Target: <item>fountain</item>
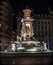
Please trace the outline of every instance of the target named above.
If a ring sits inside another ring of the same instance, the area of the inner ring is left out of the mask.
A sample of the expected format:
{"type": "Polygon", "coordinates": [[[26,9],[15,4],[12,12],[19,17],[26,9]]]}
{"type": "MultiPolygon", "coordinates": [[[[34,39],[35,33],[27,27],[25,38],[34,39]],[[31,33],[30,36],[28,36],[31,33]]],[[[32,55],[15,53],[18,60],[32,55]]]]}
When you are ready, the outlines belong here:
{"type": "MultiPolygon", "coordinates": [[[[22,25],[21,34],[20,41],[16,41],[14,42],[16,45],[16,47],[15,47],[17,51],[23,50],[28,51],[36,51],[43,50],[43,46],[40,46],[40,41],[37,41],[34,37],[33,26],[33,22],[34,20],[31,16],[31,10],[27,8],[28,9],[23,10],[24,15],[22,19],[21,20],[22,25]]],[[[47,45],[44,45],[45,50],[47,48],[45,46],[47,45]]]]}

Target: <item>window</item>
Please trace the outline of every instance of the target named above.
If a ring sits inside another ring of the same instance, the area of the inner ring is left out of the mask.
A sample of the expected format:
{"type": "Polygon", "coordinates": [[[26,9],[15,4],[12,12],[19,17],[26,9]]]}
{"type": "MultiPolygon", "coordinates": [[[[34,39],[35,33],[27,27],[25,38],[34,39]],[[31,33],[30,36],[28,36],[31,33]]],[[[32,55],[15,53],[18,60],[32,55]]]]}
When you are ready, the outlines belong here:
{"type": "Polygon", "coordinates": [[[35,21],[35,25],[37,22],[38,21],[35,21]]]}
{"type": "Polygon", "coordinates": [[[44,22],[45,21],[41,21],[42,25],[44,22]]]}
{"type": "Polygon", "coordinates": [[[47,32],[45,32],[45,36],[47,36],[47,32]]]}
{"type": "Polygon", "coordinates": [[[49,39],[49,43],[51,40],[52,39],[49,39]]]}
{"type": "Polygon", "coordinates": [[[1,16],[3,14],[1,13],[0,13],[1,16]]]}
{"type": "Polygon", "coordinates": [[[45,26],[45,30],[47,30],[47,26],[45,26]]]}
{"type": "Polygon", "coordinates": [[[44,35],[44,33],[42,33],[42,38],[44,35]]]}
{"type": "Polygon", "coordinates": [[[48,24],[50,24],[50,21],[48,21],[48,24]]]}
{"type": "Polygon", "coordinates": [[[0,42],[1,44],[1,39],[0,42]]]}
{"type": "Polygon", "coordinates": [[[34,28],[36,31],[36,26],[34,28]]]}
{"type": "Polygon", "coordinates": [[[42,31],[44,29],[43,25],[42,27],[42,31]]]}
{"type": "Polygon", "coordinates": [[[36,37],[38,37],[38,34],[36,32],[36,37]]]}
{"type": "Polygon", "coordinates": [[[37,37],[37,33],[35,33],[36,38],[37,37]]]}
{"type": "Polygon", "coordinates": [[[51,30],[50,26],[49,25],[48,29],[51,30]]]}
{"type": "Polygon", "coordinates": [[[53,17],[53,12],[52,15],[53,17]]]}
{"type": "Polygon", "coordinates": [[[38,33],[38,37],[40,37],[40,33],[38,33]]]}
{"type": "Polygon", "coordinates": [[[40,37],[42,33],[40,31],[40,37]]]}
{"type": "Polygon", "coordinates": [[[51,36],[51,33],[49,33],[49,36],[51,36]]]}
{"type": "Polygon", "coordinates": [[[47,24],[47,21],[45,21],[45,24],[47,24]]]}
{"type": "Polygon", "coordinates": [[[38,30],[40,30],[40,26],[38,26],[38,30]]]}
{"type": "Polygon", "coordinates": [[[37,21],[38,24],[40,24],[40,21],[37,21]]]}

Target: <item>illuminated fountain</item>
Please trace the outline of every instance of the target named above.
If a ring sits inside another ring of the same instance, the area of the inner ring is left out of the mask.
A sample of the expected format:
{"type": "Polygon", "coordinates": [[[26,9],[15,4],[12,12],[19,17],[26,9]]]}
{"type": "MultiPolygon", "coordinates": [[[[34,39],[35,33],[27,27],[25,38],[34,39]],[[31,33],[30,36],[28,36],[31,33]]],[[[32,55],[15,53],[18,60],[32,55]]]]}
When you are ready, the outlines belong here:
{"type": "Polygon", "coordinates": [[[32,39],[34,34],[33,29],[33,25],[32,27],[34,19],[32,18],[31,17],[31,10],[29,9],[25,9],[24,11],[23,9],[24,15],[24,16],[21,21],[22,25],[21,36],[22,39],[23,37],[23,40],[28,40],[26,39],[30,40],[31,37],[32,39]]]}
{"type": "Polygon", "coordinates": [[[22,19],[21,20],[22,25],[21,34],[20,41],[15,41],[16,47],[15,47],[17,50],[18,51],[26,49],[24,50],[29,51],[36,51],[43,50],[45,47],[45,51],[46,50],[45,46],[46,48],[46,44],[43,48],[43,46],[40,46],[40,41],[35,40],[34,37],[33,26],[33,22],[34,20],[31,16],[31,10],[27,8],[28,9],[23,10],[24,15],[22,19]]]}

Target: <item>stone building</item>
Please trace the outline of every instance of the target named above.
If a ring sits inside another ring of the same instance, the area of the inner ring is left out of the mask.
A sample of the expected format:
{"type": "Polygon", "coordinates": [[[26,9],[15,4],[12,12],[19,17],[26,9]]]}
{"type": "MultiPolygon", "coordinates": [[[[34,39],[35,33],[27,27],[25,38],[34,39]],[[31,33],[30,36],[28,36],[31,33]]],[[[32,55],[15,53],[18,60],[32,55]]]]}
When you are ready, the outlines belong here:
{"type": "Polygon", "coordinates": [[[12,23],[12,12],[13,10],[11,5],[9,1],[7,0],[1,0],[0,5],[0,33],[1,31],[0,36],[0,44],[1,50],[2,50],[7,47],[10,43],[12,35],[12,30],[13,30],[12,26],[13,28],[12,23]]]}

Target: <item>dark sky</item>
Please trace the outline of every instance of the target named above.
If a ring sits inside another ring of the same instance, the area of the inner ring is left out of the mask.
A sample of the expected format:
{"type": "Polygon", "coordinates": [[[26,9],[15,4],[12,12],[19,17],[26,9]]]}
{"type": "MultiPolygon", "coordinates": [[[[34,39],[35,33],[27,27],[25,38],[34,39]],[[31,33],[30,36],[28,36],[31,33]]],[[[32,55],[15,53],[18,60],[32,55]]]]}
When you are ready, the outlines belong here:
{"type": "MultiPolygon", "coordinates": [[[[28,5],[30,9],[34,9],[36,13],[37,12],[47,12],[47,11],[50,5],[51,7],[53,3],[52,0],[10,0],[12,4],[14,9],[16,12],[16,14],[18,10],[19,11],[25,9],[27,5],[28,5]]],[[[53,7],[52,6],[52,8],[53,8],[53,7]]]]}
{"type": "Polygon", "coordinates": [[[34,10],[35,13],[48,13],[48,9],[51,5],[52,11],[53,9],[53,1],[51,0],[10,0],[11,3],[13,7],[14,15],[14,16],[13,20],[14,18],[13,22],[14,30],[16,27],[16,18],[18,14],[19,11],[23,11],[23,9],[25,9],[27,5],[28,5],[31,10],[34,10]]]}

